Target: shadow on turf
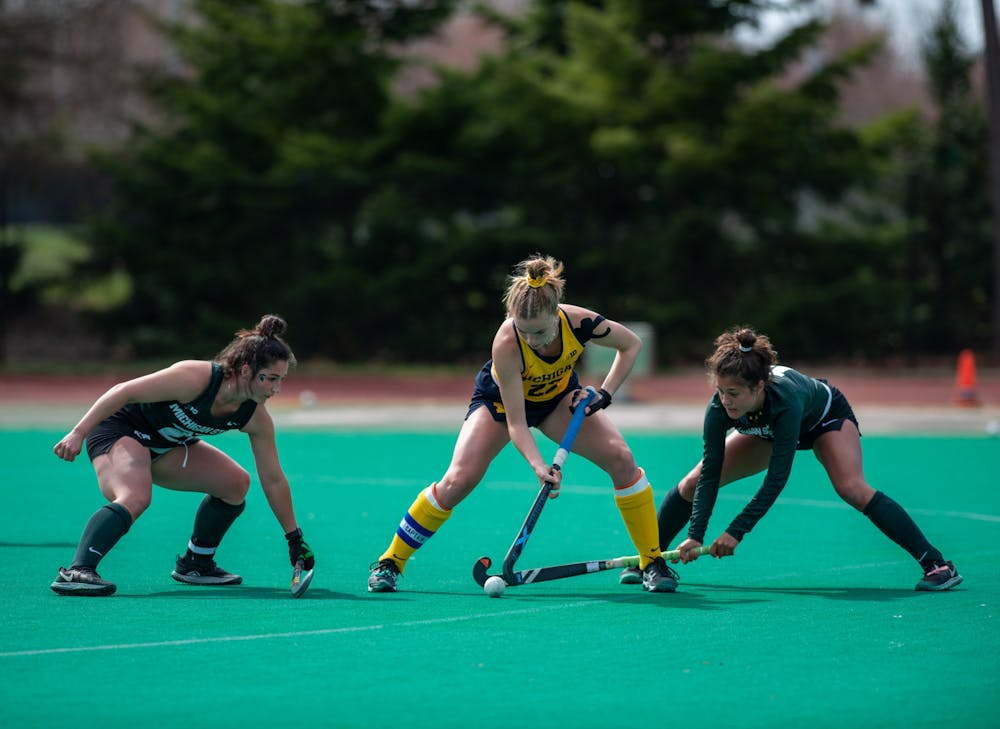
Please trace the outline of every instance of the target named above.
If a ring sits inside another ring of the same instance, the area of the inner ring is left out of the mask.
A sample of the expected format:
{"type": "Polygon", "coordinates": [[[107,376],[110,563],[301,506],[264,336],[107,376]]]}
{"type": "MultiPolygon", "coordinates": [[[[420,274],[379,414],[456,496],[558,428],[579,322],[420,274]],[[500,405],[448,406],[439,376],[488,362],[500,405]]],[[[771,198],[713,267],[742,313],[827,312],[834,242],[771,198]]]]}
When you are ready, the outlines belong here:
{"type": "MultiPolygon", "coordinates": [[[[913,589],[857,587],[762,587],[727,585],[702,583],[686,583],[675,593],[654,595],[646,592],[597,593],[590,591],[557,592],[526,589],[509,590],[501,599],[515,601],[585,600],[589,599],[609,602],[648,605],[672,609],[718,610],[735,603],[747,604],[768,602],[768,595],[791,595],[826,598],[832,600],[863,602],[887,602],[918,597],[922,594],[913,589]],[[741,599],[727,596],[721,599],[713,599],[711,593],[702,590],[724,593],[748,593],[752,596],[741,599]]],[[[416,595],[439,595],[464,596],[464,593],[433,591],[416,591],[416,595]]]]}
{"type": "Polygon", "coordinates": [[[725,585],[702,583],[686,583],[675,593],[656,595],[641,593],[634,595],[597,594],[590,592],[533,593],[530,598],[548,598],[599,599],[615,602],[648,605],[652,603],[659,607],[677,609],[718,610],[735,603],[744,605],[769,601],[767,596],[777,595],[817,597],[840,601],[865,602],[888,602],[920,597],[921,593],[911,589],[858,587],[760,587],[725,585]],[[710,593],[701,590],[747,594],[751,595],[743,598],[728,595],[721,599],[713,599],[710,593]]]}
{"type": "Polygon", "coordinates": [[[726,592],[740,592],[762,594],[796,595],[827,598],[826,599],[865,602],[886,602],[907,598],[920,597],[921,593],[913,589],[890,588],[854,587],[762,587],[723,585],[703,583],[688,583],[692,587],[704,588],[726,592]]]}
{"type": "Polygon", "coordinates": [[[6,542],[0,541],[0,548],[63,548],[76,549],[77,543],[59,542],[6,542]]]}
{"type": "Polygon", "coordinates": [[[348,593],[338,592],[322,588],[312,588],[299,598],[294,598],[288,588],[257,586],[228,586],[214,587],[193,586],[149,593],[119,593],[114,597],[135,599],[154,598],[170,598],[195,599],[218,598],[241,599],[272,599],[305,601],[310,600],[359,600],[364,598],[348,593]]]}
{"type": "MultiPolygon", "coordinates": [[[[615,593],[575,592],[552,592],[525,586],[529,589],[509,588],[502,598],[489,598],[483,595],[482,599],[490,601],[499,600],[506,602],[541,602],[548,603],[554,600],[565,601],[587,600],[648,605],[653,604],[660,607],[677,609],[682,608],[701,610],[716,610],[728,604],[707,599],[700,593],[679,592],[668,594],[654,594],[642,591],[636,586],[632,586],[634,591],[615,593]]],[[[422,590],[414,590],[410,594],[417,597],[422,596],[478,597],[475,593],[422,590]]],[[[400,593],[393,593],[392,599],[399,599],[400,593]]],[[[761,600],[747,600],[742,602],[765,602],[761,600]]]]}

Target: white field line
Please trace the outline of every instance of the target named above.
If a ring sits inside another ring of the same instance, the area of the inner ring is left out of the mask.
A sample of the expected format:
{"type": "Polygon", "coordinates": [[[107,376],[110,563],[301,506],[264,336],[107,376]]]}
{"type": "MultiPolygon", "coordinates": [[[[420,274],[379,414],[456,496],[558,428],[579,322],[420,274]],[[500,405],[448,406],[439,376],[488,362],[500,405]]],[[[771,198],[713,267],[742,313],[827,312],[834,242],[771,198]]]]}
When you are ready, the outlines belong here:
{"type": "MultiPolygon", "coordinates": [[[[433,619],[303,631],[186,639],[140,643],[131,643],[0,652],[0,658],[108,651],[209,644],[213,643],[236,642],[354,633],[387,629],[451,623],[490,618],[533,614],[550,611],[591,605],[591,601],[579,601],[557,605],[491,613],[484,613],[433,619]]],[[[911,513],[932,517],[946,517],[1000,523],[1000,516],[948,510],[910,509],[911,513]]],[[[774,505],[798,506],[832,509],[850,509],[843,501],[780,498],[774,505]]],[[[607,488],[578,486],[565,488],[564,491],[586,495],[607,495],[607,488]]],[[[900,563],[894,561],[876,563],[845,565],[838,569],[857,569],[882,568],[900,563]]],[[[492,488],[522,490],[525,486],[518,482],[492,482],[492,488]]],[[[720,500],[744,501],[749,497],[744,494],[719,493],[720,500]]],[[[767,581],[798,576],[798,572],[784,575],[771,575],[767,581]]]]}
{"type": "Polygon", "coordinates": [[[126,643],[0,652],[0,658],[105,651],[115,651],[150,648],[199,645],[215,643],[239,642],[367,632],[388,629],[444,624],[499,617],[520,616],[593,605],[592,601],[580,601],[540,607],[429,619],[346,627],[287,632],[185,639],[136,643],[126,643]]]}
{"type": "MultiPolygon", "coordinates": [[[[317,483],[354,487],[375,485],[383,487],[411,487],[415,485],[423,485],[427,481],[416,479],[322,476],[312,476],[289,474],[294,475],[300,480],[308,478],[317,483]]],[[[961,511],[920,508],[906,508],[913,515],[932,517],[958,518],[993,523],[1000,523],[1000,515],[961,511]]],[[[844,501],[836,500],[806,499],[780,495],[773,506],[802,506],[826,509],[852,509],[844,501]]],[[[538,486],[527,481],[510,481],[490,480],[486,478],[478,488],[482,490],[514,491],[519,492],[537,492],[538,486]]],[[[561,487],[561,495],[608,496],[611,490],[610,486],[574,485],[568,484],[561,487]]],[[[753,494],[735,492],[728,490],[721,490],[717,498],[722,501],[749,501],[753,494]]]]}
{"type": "MultiPolygon", "coordinates": [[[[930,517],[955,518],[994,523],[1000,523],[1000,515],[950,510],[919,508],[906,508],[909,514],[930,517]]],[[[808,499],[779,495],[773,507],[788,506],[800,506],[825,509],[853,509],[841,500],[808,499]]],[[[562,495],[608,496],[611,487],[604,487],[580,485],[566,485],[561,488],[562,495]]],[[[518,482],[494,481],[482,484],[482,488],[515,491],[529,491],[538,490],[535,485],[518,482]]],[[[735,501],[748,502],[754,494],[741,493],[720,490],[717,498],[721,501],[735,501]]]]}

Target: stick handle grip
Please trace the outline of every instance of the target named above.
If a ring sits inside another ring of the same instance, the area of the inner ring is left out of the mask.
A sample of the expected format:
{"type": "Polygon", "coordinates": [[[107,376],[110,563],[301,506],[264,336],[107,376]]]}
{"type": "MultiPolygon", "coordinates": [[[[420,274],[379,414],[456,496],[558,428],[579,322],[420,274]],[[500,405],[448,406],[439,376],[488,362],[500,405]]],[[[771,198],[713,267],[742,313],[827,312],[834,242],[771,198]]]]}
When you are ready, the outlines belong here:
{"type": "MultiPolygon", "coordinates": [[[[637,556],[620,557],[612,560],[608,560],[603,563],[607,565],[604,569],[613,568],[638,567],[640,563],[639,557],[637,556]]],[[[660,553],[664,560],[669,561],[680,557],[680,549],[675,549],[660,553]]],[[[703,545],[698,550],[699,555],[704,555],[709,553],[710,549],[710,545],[703,545]]]]}
{"type": "Polygon", "coordinates": [[[586,415],[585,410],[595,395],[595,391],[593,387],[587,386],[587,396],[579,402],[565,433],[561,440],[553,461],[553,468],[559,470],[565,462],[580,429],[583,421],[586,415]]]}
{"type": "MultiPolygon", "coordinates": [[[[603,569],[615,568],[634,567],[638,567],[640,563],[639,557],[637,556],[620,557],[612,560],[608,560],[603,564],[608,565],[603,569]]],[[[662,559],[669,561],[680,557],[680,549],[672,550],[661,552],[662,559]]],[[[703,545],[698,550],[699,555],[704,555],[709,553],[710,549],[710,545],[703,545]]]]}

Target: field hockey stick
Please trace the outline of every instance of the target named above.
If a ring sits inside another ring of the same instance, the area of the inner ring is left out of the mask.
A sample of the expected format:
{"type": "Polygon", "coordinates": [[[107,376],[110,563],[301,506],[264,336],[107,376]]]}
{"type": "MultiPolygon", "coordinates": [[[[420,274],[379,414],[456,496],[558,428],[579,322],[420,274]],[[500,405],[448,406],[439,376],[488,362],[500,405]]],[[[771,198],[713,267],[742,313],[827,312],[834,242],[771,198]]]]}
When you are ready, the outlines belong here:
{"type": "MultiPolygon", "coordinates": [[[[513,567],[525,546],[554,485],[553,481],[546,480],[540,489],[516,537],[507,552],[502,567],[503,577],[510,585],[515,578],[513,567]]],[[[588,387],[586,396],[577,405],[571,420],[556,452],[551,469],[553,471],[560,471],[570,451],[584,419],[586,407],[595,395],[593,387],[588,387]]],[[[488,557],[481,557],[475,565],[485,564],[483,572],[491,566],[492,560],[488,557]]]]}
{"type": "Polygon", "coordinates": [[[313,576],[314,570],[305,570],[303,560],[298,560],[295,565],[290,587],[292,595],[297,598],[304,594],[310,583],[313,576]]]}
{"type": "MultiPolygon", "coordinates": [[[[639,566],[640,560],[638,556],[627,556],[607,560],[578,562],[539,568],[516,571],[512,573],[513,580],[508,582],[508,587],[531,583],[555,580],[607,570],[639,566]]],[[[484,557],[473,566],[473,577],[479,585],[483,586],[488,578],[487,571],[489,564],[488,558],[484,557]]],[[[662,557],[667,561],[680,558],[680,550],[672,550],[662,553],[662,557]]],[[[697,552],[701,555],[708,554],[711,546],[701,546],[697,552]]],[[[503,579],[507,581],[506,574],[503,579]]]]}

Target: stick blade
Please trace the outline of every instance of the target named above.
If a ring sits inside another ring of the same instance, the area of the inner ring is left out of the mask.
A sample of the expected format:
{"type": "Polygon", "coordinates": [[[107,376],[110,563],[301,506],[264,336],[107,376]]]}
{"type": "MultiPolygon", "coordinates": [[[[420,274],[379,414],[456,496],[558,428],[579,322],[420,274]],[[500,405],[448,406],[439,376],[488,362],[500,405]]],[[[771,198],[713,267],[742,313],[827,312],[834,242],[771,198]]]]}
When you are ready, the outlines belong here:
{"type": "Polygon", "coordinates": [[[308,588],[313,576],[314,570],[304,570],[304,565],[302,561],[298,561],[295,566],[290,588],[293,597],[298,598],[302,596],[308,588]]]}
{"type": "Polygon", "coordinates": [[[492,564],[492,561],[487,555],[478,559],[473,566],[472,573],[474,579],[480,587],[483,587],[488,577],[487,571],[492,564]]]}

